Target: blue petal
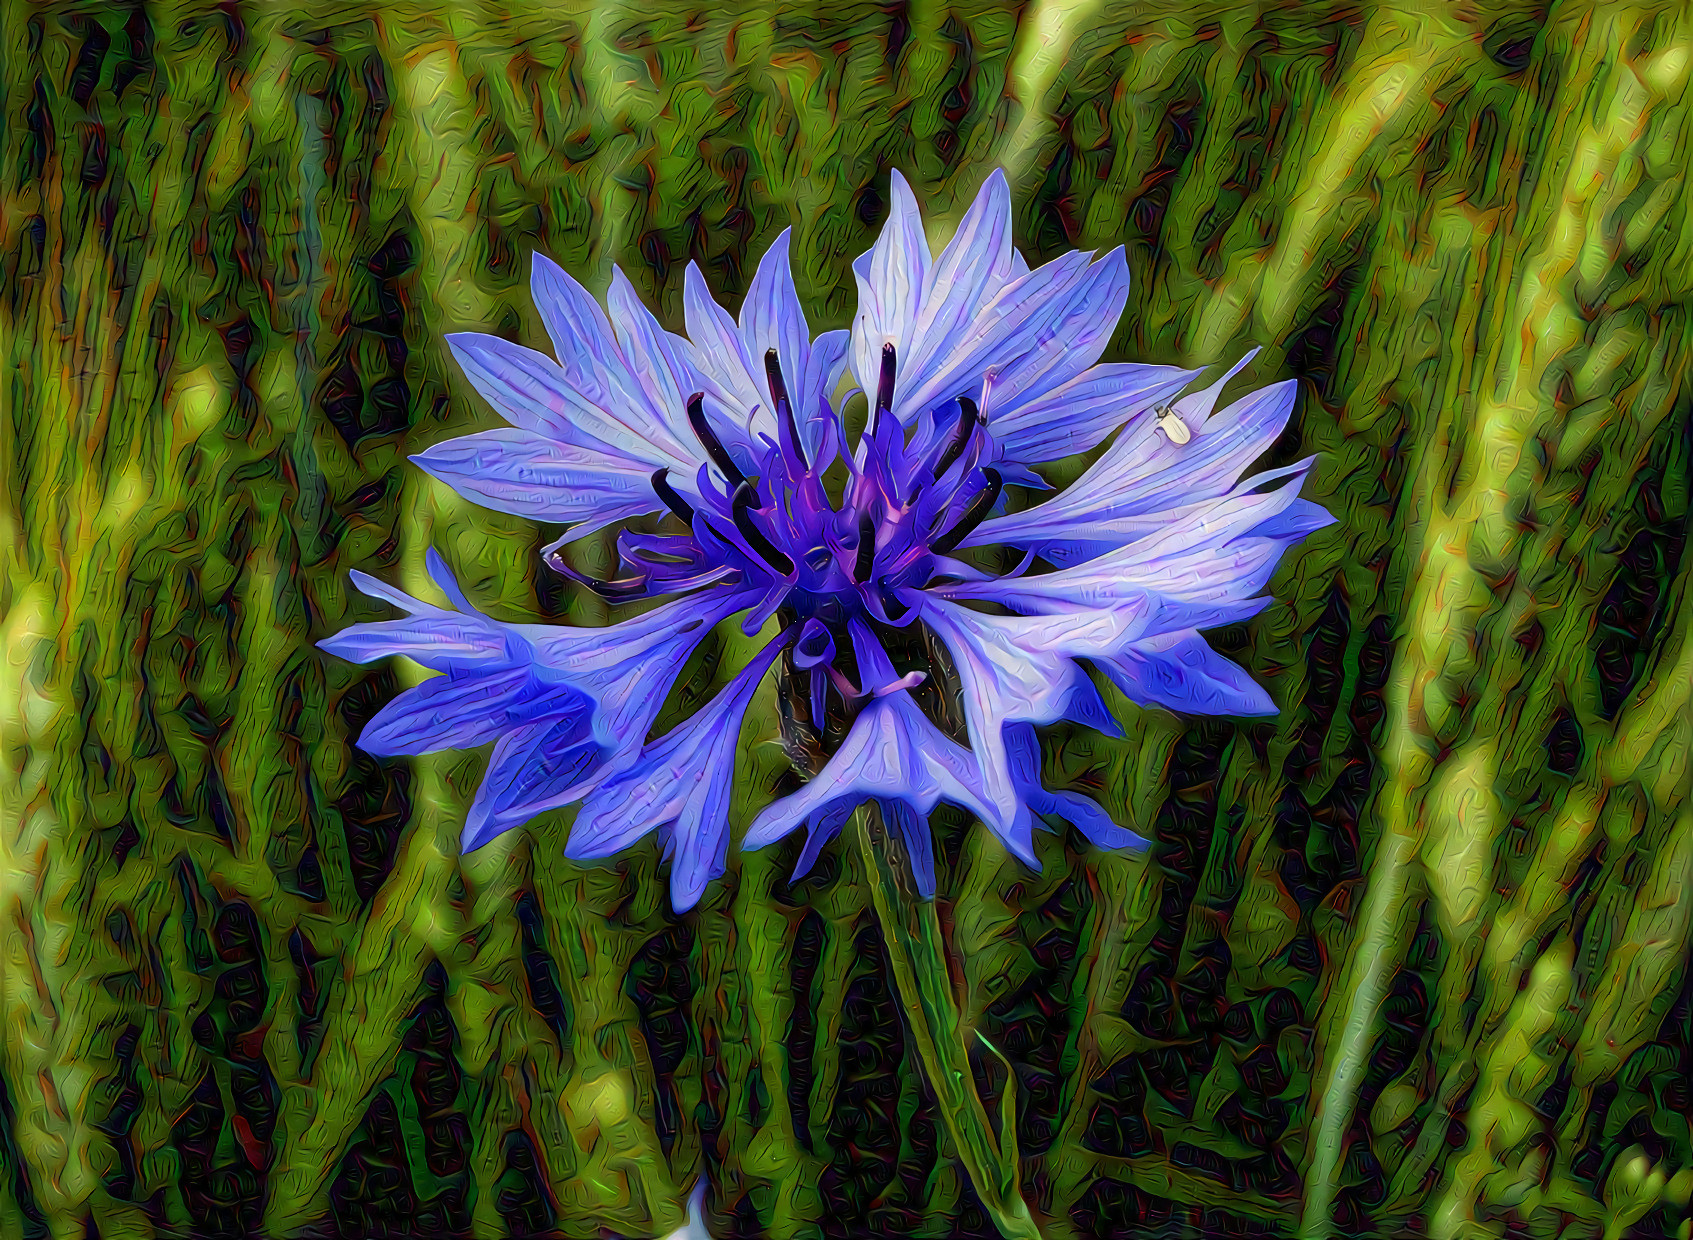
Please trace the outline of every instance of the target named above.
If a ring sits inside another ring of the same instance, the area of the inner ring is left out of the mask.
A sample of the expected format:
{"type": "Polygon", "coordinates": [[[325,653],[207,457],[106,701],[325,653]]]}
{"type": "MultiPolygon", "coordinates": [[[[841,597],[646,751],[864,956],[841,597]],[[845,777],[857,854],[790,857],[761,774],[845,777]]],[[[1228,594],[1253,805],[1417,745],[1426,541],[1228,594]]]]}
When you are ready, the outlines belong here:
{"type": "Polygon", "coordinates": [[[1309,534],[1335,524],[1338,519],[1316,503],[1300,499],[1294,501],[1286,510],[1267,519],[1252,529],[1251,536],[1270,539],[1286,544],[1297,542],[1309,534]]]}
{"type": "Polygon", "coordinates": [[[911,418],[962,392],[977,392],[985,375],[991,379],[984,393],[983,413],[992,421],[999,411],[1009,411],[1067,380],[1098,358],[1127,297],[1127,272],[1120,251],[1115,251],[1095,264],[1085,252],[1069,252],[1001,290],[947,339],[944,350],[924,351],[923,360],[915,364],[896,411],[911,418]]]}
{"type": "Polygon", "coordinates": [[[707,706],[659,740],[643,747],[639,760],[623,772],[599,785],[579,811],[565,855],[577,859],[611,855],[655,828],[670,830],[672,846],[672,904],[679,912],[695,905],[709,879],[723,872],[732,778],[742,723],[754,691],[791,634],[786,633],[766,646],[707,706]]]}
{"type": "Polygon", "coordinates": [[[481,664],[491,665],[511,661],[505,638],[494,624],[481,617],[440,610],[434,615],[424,615],[406,619],[354,625],[318,643],[321,649],[351,662],[364,663],[395,655],[405,656],[431,670],[443,672],[456,667],[481,664]]]}
{"type": "Polygon", "coordinates": [[[1139,704],[1163,706],[1183,713],[1264,716],[1279,713],[1270,696],[1237,665],[1215,653],[1197,632],[1186,631],[1166,634],[1134,644],[1114,656],[1098,660],[1099,666],[1124,695],[1139,704]]]}
{"type": "Polygon", "coordinates": [[[808,838],[790,878],[791,882],[797,881],[810,870],[821,850],[842,829],[856,806],[852,802],[842,801],[834,804],[826,810],[812,815],[806,823],[808,838]]]}
{"type": "Polygon", "coordinates": [[[645,463],[649,471],[657,466],[691,471],[696,451],[683,444],[650,410],[620,398],[602,405],[574,385],[564,369],[546,355],[486,334],[457,333],[446,336],[448,346],[476,390],[512,425],[594,454],[645,463]]]}
{"type": "Polygon", "coordinates": [[[991,432],[1005,459],[1027,463],[1055,460],[1091,450],[1116,429],[1160,405],[1192,381],[1199,371],[1163,366],[1131,364],[1102,364],[1031,401],[1009,410],[996,408],[990,424],[991,432]]]}
{"type": "Polygon", "coordinates": [[[876,393],[883,343],[893,343],[903,360],[907,354],[927,281],[931,260],[916,200],[902,175],[896,169],[890,173],[890,215],[873,248],[854,262],[853,268],[858,290],[858,311],[851,330],[851,360],[855,379],[867,395],[876,393]]]}
{"type": "Polygon", "coordinates": [[[796,792],[773,803],[757,816],[747,833],[742,847],[756,849],[776,840],[817,815],[832,816],[870,799],[903,802],[924,817],[943,799],[970,811],[997,833],[1018,856],[1033,864],[1032,841],[1027,813],[1007,815],[977,793],[984,779],[975,755],[937,730],[903,689],[875,697],[858,715],[845,739],[817,776],[796,792]]]}
{"type": "Polygon", "coordinates": [[[585,395],[601,403],[637,390],[612,333],[610,322],[597,302],[579,282],[545,256],[535,252],[532,261],[531,293],[545,328],[553,344],[558,362],[572,384],[585,395]]]}
{"type": "Polygon", "coordinates": [[[1086,675],[1078,675],[1073,684],[1071,694],[1064,708],[1064,718],[1113,738],[1121,738],[1124,734],[1121,726],[1106,706],[1096,686],[1086,675]]]}
{"type": "Polygon", "coordinates": [[[688,656],[718,622],[756,602],[757,592],[721,587],[672,601],[636,617],[602,629],[557,628],[545,626],[514,626],[532,641],[538,662],[544,663],[555,675],[595,700],[594,736],[603,744],[633,758],[688,656]]]}
{"type": "MultiPolygon", "coordinates": [[[[1264,479],[1253,479],[1247,489],[1224,498],[1191,505],[1176,512],[1149,514],[1133,541],[1080,563],[1050,573],[986,582],[966,582],[938,587],[933,593],[950,598],[976,598],[1030,613],[1069,612],[1082,608],[1133,606],[1150,607],[1162,615],[1161,629],[1202,627],[1201,622],[1171,623],[1184,614],[1219,609],[1221,614],[1233,614],[1249,604],[1254,612],[1264,604],[1251,601],[1268,580],[1287,543],[1281,538],[1257,536],[1254,531],[1277,519],[1294,504],[1306,464],[1300,464],[1290,482],[1264,495],[1250,490],[1264,479]]],[[[1065,531],[1071,539],[1087,540],[1099,535],[1102,525],[1083,522],[1065,531]]],[[[1062,554],[1048,545],[1045,553],[1062,554]]]]}
{"type": "Polygon", "coordinates": [[[687,342],[668,333],[645,306],[626,277],[615,265],[607,300],[609,316],[641,398],[640,403],[653,423],[665,427],[683,460],[698,460],[700,454],[686,423],[685,399],[700,387],[699,378],[687,358],[687,342]]]}
{"type": "Polygon", "coordinates": [[[878,804],[884,823],[890,834],[898,836],[909,859],[918,892],[924,899],[933,899],[936,889],[932,838],[926,818],[919,817],[906,801],[880,799],[878,804]]]}
{"type": "Polygon", "coordinates": [[[817,457],[823,446],[822,439],[834,416],[825,407],[828,397],[836,388],[844,369],[850,334],[845,328],[822,333],[812,343],[804,379],[800,381],[794,398],[800,400],[814,468],[818,467],[817,457]]]}
{"type": "Polygon", "coordinates": [[[814,344],[792,278],[789,257],[790,231],[785,229],[766,251],[744,298],[739,325],[712,297],[696,265],[691,262],[685,274],[684,302],[691,358],[729,427],[724,440],[752,452],[761,436],[780,442],[779,428],[765,369],[765,352],[775,348],[810,464],[815,459],[828,418],[822,400],[838,378],[847,333],[827,333],[814,344]]]}
{"type": "Polygon", "coordinates": [[[413,597],[356,569],[349,576],[359,591],[410,613],[407,619],[353,625],[318,643],[321,649],[353,662],[363,663],[399,654],[437,672],[462,669],[486,670],[503,663],[522,662],[527,660],[526,645],[512,645],[509,628],[499,625],[469,606],[440,556],[431,548],[425,556],[430,576],[463,611],[452,611],[413,597]]]}
{"type": "Polygon", "coordinates": [[[426,570],[431,579],[447,598],[452,606],[463,614],[482,616],[481,611],[472,604],[459,586],[453,573],[434,546],[429,546],[425,553],[426,570]]]}
{"type": "Polygon", "coordinates": [[[1033,726],[1026,724],[1017,724],[1006,727],[1006,739],[1014,779],[1029,808],[1036,814],[1066,819],[1096,845],[1103,848],[1142,847],[1148,843],[1143,837],[1120,826],[1093,800],[1067,791],[1054,791],[1046,789],[1040,778],[1040,757],[1038,741],[1033,726]]]}
{"type": "MultiPolygon", "coordinates": [[[[684,311],[690,359],[701,380],[704,392],[718,403],[727,416],[722,420],[737,433],[733,437],[742,447],[750,447],[752,440],[745,420],[754,406],[768,406],[768,394],[759,386],[748,347],[733,317],[715,301],[697,265],[690,261],[684,275],[684,311]]],[[[774,433],[774,420],[769,420],[766,433],[774,433]]]]}
{"type": "Polygon", "coordinates": [[[512,666],[487,674],[453,672],[427,680],[401,693],[369,721],[357,742],[366,752],[386,756],[423,754],[440,750],[475,748],[535,719],[568,713],[584,713],[590,704],[582,694],[567,686],[538,681],[527,666],[512,666]]]}
{"type": "MultiPolygon", "coordinates": [[[[1268,449],[1286,425],[1297,388],[1292,380],[1255,392],[1200,425],[1187,444],[1175,444],[1148,408],[1135,418],[1101,458],[1061,494],[1031,508],[983,522],[970,541],[970,545],[1058,543],[1084,533],[1094,541],[1121,544],[1158,521],[1161,512],[1229,494],[1252,461],[1268,449]],[[1114,532],[1113,522],[1124,527],[1114,532]]],[[[1177,401],[1176,410],[1192,421],[1217,388],[1177,401]]]]}
{"type": "MultiPolygon", "coordinates": [[[[776,427],[774,412],[764,378],[764,358],[767,350],[775,348],[791,399],[799,399],[807,374],[811,345],[807,322],[792,278],[789,255],[791,230],[784,229],[767,249],[750,284],[740,313],[740,331],[750,363],[755,367],[754,386],[761,394],[761,410],[769,414],[772,438],[776,427]]],[[[804,419],[810,410],[795,408],[796,417],[804,419]]]]}
{"type": "Polygon", "coordinates": [[[1140,616],[1136,608],[1102,609],[1035,617],[983,615],[927,594],[914,598],[926,623],[947,646],[954,659],[973,752],[982,772],[981,790],[1007,821],[1019,814],[1022,804],[1012,777],[1003,737],[1004,725],[1011,722],[1051,723],[1065,716],[1086,678],[1072,660],[1111,653],[1139,635],[1140,616]]]}
{"type": "Polygon", "coordinates": [[[461,838],[462,851],[469,853],[547,809],[557,808],[579,798],[603,768],[602,747],[591,737],[586,719],[577,714],[526,725],[503,736],[495,747],[486,774],[468,812],[461,838]]]}
{"type": "MultiPolygon", "coordinates": [[[[899,363],[904,374],[896,385],[894,411],[901,422],[908,425],[927,408],[909,399],[916,381],[931,359],[947,357],[982,308],[1010,278],[1012,249],[1009,187],[1001,169],[992,170],[949,243],[928,271],[907,348],[900,350],[899,363]]],[[[858,376],[867,391],[874,391],[875,377],[858,376]]]]}
{"type": "Polygon", "coordinates": [[[419,466],[467,498],[491,508],[535,520],[571,524],[570,538],[577,538],[634,516],[663,508],[651,484],[652,467],[614,454],[589,451],[521,429],[501,428],[443,441],[410,458],[419,466]]]}

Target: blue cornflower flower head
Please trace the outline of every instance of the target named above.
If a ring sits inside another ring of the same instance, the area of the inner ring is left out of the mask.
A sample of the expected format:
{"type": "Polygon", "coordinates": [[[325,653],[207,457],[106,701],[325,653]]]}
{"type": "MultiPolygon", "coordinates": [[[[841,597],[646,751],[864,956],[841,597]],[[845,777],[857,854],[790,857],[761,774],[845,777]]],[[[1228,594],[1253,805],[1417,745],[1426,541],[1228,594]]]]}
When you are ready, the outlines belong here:
{"type": "Polygon", "coordinates": [[[617,605],[669,600],[602,629],[498,623],[473,609],[432,551],[428,568],[454,609],[437,608],[355,573],[358,588],[410,612],[409,619],[357,625],[322,644],[351,660],[402,654],[441,674],[401,694],[365,727],[358,744],[381,755],[496,744],[464,831],[467,852],[542,811],[581,802],[566,850],[575,859],[609,856],[656,829],[671,859],[672,903],[690,908],[725,864],[734,759],[746,711],[763,676],[779,669],[785,741],[809,781],[755,816],[742,845],[755,849],[806,826],[800,874],[855,807],[872,800],[909,857],[919,891],[935,891],[927,815],[942,800],[967,809],[1032,866],[1034,825],[1061,818],[1106,848],[1143,842],[1088,798],[1042,786],[1036,726],[1068,720],[1121,735],[1086,668],[1090,664],[1133,701],[1191,713],[1274,714],[1269,696],[1198,633],[1253,616],[1272,601],[1261,593],[1283,551],[1332,517],[1297,494],[1313,460],[1246,477],[1289,420],[1296,384],[1279,382],[1216,410],[1220,390],[1252,354],[1204,389],[1181,395],[1201,372],[1165,366],[1098,362],[1128,299],[1124,254],[1069,253],[1031,271],[1011,243],[1009,188],[995,171],[939,257],[931,256],[911,189],[894,173],[891,217],[874,247],[854,264],[860,303],[852,328],[812,338],[789,271],[787,232],[765,253],[737,320],[714,301],[695,265],[685,273],[686,339],[667,333],[615,269],[605,311],[564,271],[537,254],[532,289],[557,359],[483,334],[447,338],[472,384],[511,425],[441,443],[413,459],[460,494],[497,509],[570,527],[544,554],[547,565],[617,605]],[[662,737],[647,735],[685,661],[714,626],[738,614],[747,636],[779,630],[701,710],[662,737]],[[601,582],[577,572],[559,555],[562,544],[629,519],[656,516],[648,531],[618,533],[619,576],[601,582]],[[1095,449],[1112,442],[1072,485],[1057,493],[1030,467],[1095,449]],[[869,407],[856,444],[830,399],[848,368],[869,407]],[[989,573],[962,551],[1009,547],[1010,572],[989,573]]]}

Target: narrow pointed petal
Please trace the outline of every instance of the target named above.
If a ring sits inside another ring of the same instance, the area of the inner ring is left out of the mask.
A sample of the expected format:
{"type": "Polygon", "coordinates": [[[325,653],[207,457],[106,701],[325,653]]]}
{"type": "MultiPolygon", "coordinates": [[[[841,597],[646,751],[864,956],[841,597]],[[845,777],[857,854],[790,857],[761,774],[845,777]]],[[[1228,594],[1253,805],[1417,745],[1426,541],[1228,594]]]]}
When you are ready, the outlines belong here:
{"type": "MultiPolygon", "coordinates": [[[[689,342],[689,356],[706,392],[727,416],[722,420],[736,431],[745,431],[747,415],[756,406],[769,405],[756,383],[758,374],[741,332],[733,317],[714,300],[696,264],[690,262],[684,275],[684,313],[689,342]]],[[[769,430],[774,430],[774,420],[769,421],[769,430]]]]}
{"type": "Polygon", "coordinates": [[[416,464],[466,498],[490,508],[535,520],[568,524],[572,540],[635,516],[664,509],[651,484],[651,465],[605,452],[589,451],[521,429],[501,428],[443,441],[411,457],[416,464]]]}
{"type": "Polygon", "coordinates": [[[858,716],[843,743],[818,774],[800,790],[773,803],[757,816],[747,833],[742,847],[759,848],[780,838],[815,815],[836,813],[872,798],[905,802],[917,813],[925,816],[942,800],[961,806],[990,826],[1022,858],[1032,862],[1027,816],[1007,815],[975,791],[984,783],[981,769],[972,752],[946,737],[927,718],[904,690],[876,697],[858,716]]]}
{"type": "Polygon", "coordinates": [[[425,553],[425,566],[430,579],[444,594],[453,608],[464,614],[481,616],[482,612],[471,603],[460,587],[453,572],[435,547],[429,546],[425,553]]]}
{"type": "Polygon", "coordinates": [[[854,807],[842,801],[826,811],[813,815],[806,823],[807,839],[790,877],[790,882],[796,882],[810,870],[824,846],[838,834],[850,817],[854,807]]]}
{"type": "Polygon", "coordinates": [[[1270,447],[1286,425],[1297,386],[1291,380],[1251,394],[1208,421],[1187,444],[1175,444],[1149,413],[1140,414],[1103,456],[1066,490],[1041,504],[986,522],[975,534],[976,545],[991,542],[1037,544],[1079,538],[1083,541],[1110,541],[1109,522],[1140,517],[1158,518],[1169,509],[1228,494],[1239,482],[1247,467],[1270,447]]]}
{"type": "Polygon", "coordinates": [[[366,596],[387,602],[411,615],[433,616],[450,614],[447,609],[415,598],[357,569],[349,571],[349,576],[355,587],[366,596]]]}
{"type": "Polygon", "coordinates": [[[728,813],[738,740],[746,711],[757,686],[786,642],[787,633],[762,650],[708,705],[664,737],[644,747],[637,763],[599,786],[579,811],[565,855],[578,859],[611,855],[655,828],[670,831],[672,841],[672,903],[679,912],[695,905],[709,879],[723,872],[727,843],[728,813]]]}
{"type": "Polygon", "coordinates": [[[536,719],[575,712],[584,714],[592,706],[583,695],[565,685],[539,683],[527,666],[509,666],[488,674],[457,671],[434,677],[401,693],[378,712],[365,727],[357,742],[360,749],[382,756],[417,755],[448,749],[474,749],[536,719]]]}
{"type": "Polygon", "coordinates": [[[885,343],[893,343],[902,357],[908,352],[931,263],[930,254],[916,200],[902,175],[896,170],[890,173],[890,215],[874,247],[852,264],[858,287],[858,312],[852,328],[851,356],[854,376],[865,393],[875,394],[880,370],[881,349],[885,343]]]}
{"type": "Polygon", "coordinates": [[[932,837],[927,819],[919,817],[908,803],[902,800],[883,800],[879,805],[887,830],[899,838],[909,859],[919,896],[931,900],[936,894],[936,884],[932,837]]]}
{"type": "MultiPolygon", "coordinates": [[[[808,325],[791,274],[789,247],[791,230],[784,229],[766,251],[748,288],[741,312],[740,329],[748,357],[759,369],[754,383],[763,396],[759,403],[766,409],[772,409],[768,389],[762,381],[765,352],[775,348],[792,397],[797,398],[807,374],[811,348],[808,325]]],[[[815,445],[808,439],[807,449],[815,445]]]]}
{"type": "Polygon", "coordinates": [[[563,368],[545,355],[493,336],[476,333],[457,333],[446,337],[449,348],[476,390],[513,426],[592,452],[647,462],[649,468],[691,466],[694,457],[649,410],[610,396],[603,405],[575,386],[563,368]]]}
{"type": "Polygon", "coordinates": [[[603,629],[549,628],[542,626],[519,626],[540,630],[534,641],[537,659],[596,701],[593,735],[609,749],[633,758],[687,658],[717,623],[757,602],[758,593],[727,587],[718,587],[659,606],[637,617],[603,629]]]}
{"type": "Polygon", "coordinates": [[[461,837],[462,852],[471,853],[501,834],[524,823],[542,811],[568,804],[587,790],[581,785],[592,777],[600,761],[599,747],[592,739],[585,719],[576,714],[541,721],[509,732],[496,744],[484,779],[470,807],[461,837]]]}
{"type": "Polygon", "coordinates": [[[1148,843],[1143,837],[1120,826],[1093,800],[1071,792],[1048,790],[1041,781],[1039,744],[1033,726],[1025,724],[1016,724],[1006,727],[1006,741],[1014,780],[1031,811],[1039,815],[1062,818],[1074,825],[1095,845],[1103,848],[1144,847],[1148,843]]]}
{"type": "Polygon", "coordinates": [[[1182,713],[1263,716],[1279,713],[1268,693],[1239,666],[1215,653],[1198,633],[1188,630],[1166,634],[1132,645],[1113,657],[1099,660],[1098,665],[1125,696],[1140,704],[1163,706],[1182,713]]]}
{"type": "Polygon", "coordinates": [[[666,332],[642,301],[620,268],[615,267],[606,302],[611,322],[652,424],[663,428],[678,456],[696,459],[686,421],[686,398],[699,387],[699,377],[688,361],[687,342],[666,332]]]}
{"type": "Polygon", "coordinates": [[[1015,411],[1082,373],[1097,360],[1109,341],[1128,296],[1128,271],[1120,249],[1095,262],[1081,252],[1069,253],[1006,285],[959,330],[945,351],[917,364],[899,411],[918,413],[961,392],[976,392],[986,375],[992,378],[982,411],[991,421],[1015,411]]]}
{"type": "Polygon", "coordinates": [[[1056,460],[1089,451],[1124,424],[1146,415],[1188,385],[1199,372],[1175,367],[1109,363],[1093,367],[1076,378],[1008,412],[996,410],[990,424],[993,437],[1004,459],[1032,463],[1056,460]]]}
{"type": "Polygon", "coordinates": [[[603,403],[617,393],[628,393],[635,388],[603,309],[581,284],[548,258],[536,252],[532,260],[531,293],[548,335],[553,343],[558,363],[577,390],[603,403]]]}
{"type": "Polygon", "coordinates": [[[820,460],[827,427],[833,418],[823,406],[838,384],[844,368],[851,333],[846,328],[823,333],[812,342],[805,374],[795,398],[802,401],[802,425],[817,422],[806,433],[808,438],[807,447],[812,456],[813,468],[819,471],[829,462],[820,460]]]}
{"type": "MultiPolygon", "coordinates": [[[[911,356],[900,361],[910,373],[922,372],[931,359],[949,352],[982,307],[1009,281],[1012,269],[1011,221],[1009,187],[1001,169],[991,171],[955,234],[928,272],[913,329],[911,356]]],[[[906,424],[921,410],[909,398],[910,387],[903,383],[897,388],[895,411],[906,424]]]]}
{"type": "Polygon", "coordinates": [[[364,663],[395,655],[407,657],[429,669],[443,672],[454,666],[498,663],[509,660],[506,641],[498,628],[482,618],[436,609],[428,613],[420,613],[411,618],[354,625],[318,643],[321,649],[351,662],[364,663]]]}
{"type": "Polygon", "coordinates": [[[1051,723],[1065,716],[1083,675],[1072,659],[1112,653],[1138,634],[1140,616],[1136,608],[1106,609],[1033,617],[983,615],[932,596],[919,599],[924,620],[946,645],[954,660],[972,749],[983,775],[982,791],[1008,821],[1023,809],[1003,738],[1003,728],[1010,722],[1051,723]]]}
{"type": "MultiPolygon", "coordinates": [[[[1267,582],[1287,542],[1281,538],[1260,536],[1255,531],[1278,519],[1295,503],[1303,472],[1297,472],[1290,482],[1264,495],[1248,490],[1223,499],[1189,506],[1178,513],[1157,513],[1134,519],[1135,528],[1121,546],[1055,572],[983,583],[965,582],[940,587],[934,592],[950,598],[973,598],[1001,604],[1026,613],[1041,613],[1087,607],[1113,607],[1135,600],[1157,599],[1160,603],[1238,602],[1251,599],[1267,582]]],[[[1069,539],[1109,541],[1113,530],[1104,521],[1059,528],[1069,539]]],[[[1047,544],[1042,553],[1054,557],[1054,548],[1047,544]]]]}

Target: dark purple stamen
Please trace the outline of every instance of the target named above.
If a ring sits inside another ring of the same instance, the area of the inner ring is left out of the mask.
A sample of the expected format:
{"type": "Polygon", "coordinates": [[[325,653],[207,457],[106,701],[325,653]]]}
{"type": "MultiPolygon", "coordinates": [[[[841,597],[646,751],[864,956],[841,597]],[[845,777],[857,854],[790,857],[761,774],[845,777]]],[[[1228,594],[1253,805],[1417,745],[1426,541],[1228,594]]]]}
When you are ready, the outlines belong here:
{"type": "Polygon", "coordinates": [[[661,467],[651,475],[651,484],[656,495],[674,515],[691,528],[694,518],[694,510],[667,481],[669,469],[661,467]]]}
{"type": "Polygon", "coordinates": [[[980,420],[977,404],[968,396],[959,396],[960,415],[952,436],[934,470],[934,476],[937,482],[963,453],[976,426],[980,420]]]}
{"type": "Polygon", "coordinates": [[[885,343],[882,350],[879,379],[875,409],[875,419],[872,425],[872,433],[879,427],[884,413],[891,413],[896,369],[896,351],[893,343],[885,343]]]}
{"type": "Polygon", "coordinates": [[[765,356],[765,367],[772,400],[781,423],[786,429],[790,442],[789,449],[802,471],[808,468],[789,396],[781,370],[777,349],[769,348],[765,356]]]}
{"type": "Polygon", "coordinates": [[[987,467],[982,470],[988,481],[988,485],[976,495],[955,525],[931,544],[930,549],[935,554],[948,554],[981,523],[998,499],[1003,488],[1003,477],[995,468],[987,467]]]}
{"type": "Polygon", "coordinates": [[[868,580],[873,566],[876,548],[876,525],[869,513],[860,513],[858,533],[859,537],[853,573],[854,583],[862,584],[868,580]]]}
{"type": "Polygon", "coordinates": [[[733,487],[746,483],[746,477],[730,456],[721,441],[711,429],[706,419],[703,408],[703,393],[695,393],[687,402],[687,416],[695,435],[710,457],[733,487]]]}
{"type": "Polygon", "coordinates": [[[770,541],[752,522],[750,511],[756,502],[756,493],[751,484],[743,479],[732,497],[732,515],[735,526],[751,549],[782,576],[789,576],[794,570],[794,562],[770,541]]]}
{"type": "MultiPolygon", "coordinates": [[[[962,456],[975,428],[981,421],[976,403],[968,397],[961,396],[957,398],[960,408],[959,418],[952,434],[932,472],[933,480],[938,483],[953,463],[962,456]]],[[[921,481],[914,483],[907,500],[908,505],[914,502],[921,485],[921,481]]]]}

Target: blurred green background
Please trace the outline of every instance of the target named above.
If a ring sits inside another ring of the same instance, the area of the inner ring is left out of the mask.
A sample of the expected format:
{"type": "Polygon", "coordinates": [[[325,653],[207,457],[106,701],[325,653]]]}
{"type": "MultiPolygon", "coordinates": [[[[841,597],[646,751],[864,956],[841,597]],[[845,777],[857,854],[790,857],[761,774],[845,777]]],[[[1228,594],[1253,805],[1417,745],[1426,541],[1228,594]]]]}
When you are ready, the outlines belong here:
{"type": "MultiPolygon", "coordinates": [[[[787,885],[798,844],[736,859],[695,915],[673,917],[655,845],[593,869],[565,863],[566,811],[461,861],[456,839],[484,754],[377,761],[348,741],[416,669],[337,663],[311,643],[385,610],[349,592],[354,566],[433,599],[421,562],[432,542],[496,616],[603,623],[605,613],[538,567],[550,530],[467,506],[406,462],[407,452],[493,422],[440,343],[455,328],[543,342],[525,283],[538,248],[602,293],[616,261],[675,329],[690,258],[732,306],[783,226],[814,331],[847,323],[851,264],[885,219],[889,169],[912,178],[939,244],[992,166],[1012,176],[1019,243],[1031,259],[1125,244],[1136,284],[1108,357],[1193,364],[1264,346],[1247,379],[1301,378],[1296,417],[1270,463],[1323,454],[1307,492],[1341,518],[1286,559],[1264,615],[1218,637],[1284,708],[1273,721],[1186,720],[1122,703],[1129,739],[1049,736],[1048,780],[1093,792],[1156,843],[1147,855],[1099,855],[1073,835],[1043,836],[1037,876],[960,819],[938,817],[942,904],[976,1026],[1013,1065],[1026,1193],[1048,1237],[1337,1232],[1470,1238],[1689,1234],[1693,808],[1688,799],[1693,230],[1686,193],[1693,14],[1684,3],[978,3],[307,5],[3,4],[0,471],[0,1237],[202,1235],[657,1235],[680,1224],[685,1188],[706,1168],[715,1236],[990,1235],[915,1067],[853,854],[833,846],[804,883],[787,885]]],[[[746,732],[738,825],[783,775],[769,687],[746,732]]],[[[709,645],[674,711],[709,693],[723,648],[709,645]]],[[[1007,1073],[988,1055],[977,1074],[992,1111],[1007,1073]]]]}

